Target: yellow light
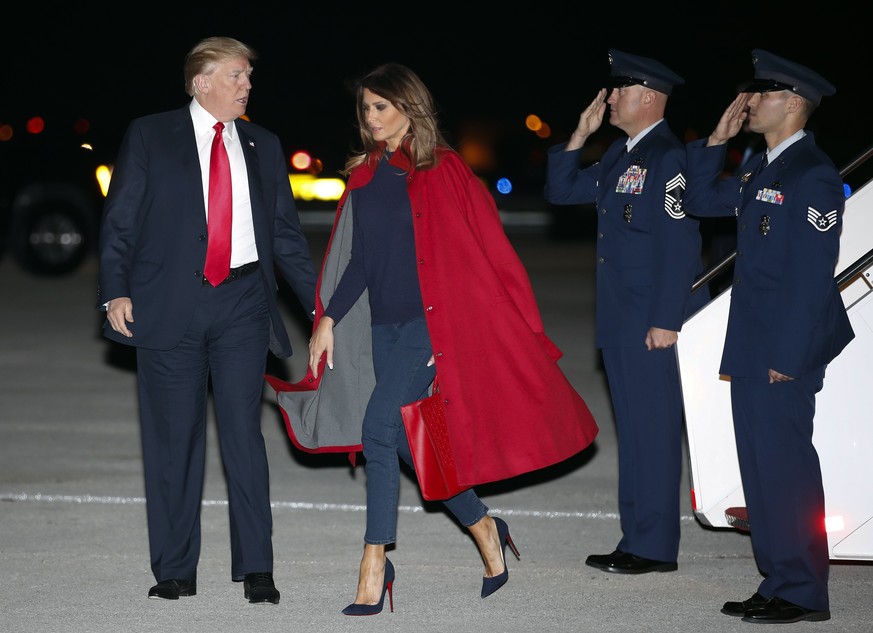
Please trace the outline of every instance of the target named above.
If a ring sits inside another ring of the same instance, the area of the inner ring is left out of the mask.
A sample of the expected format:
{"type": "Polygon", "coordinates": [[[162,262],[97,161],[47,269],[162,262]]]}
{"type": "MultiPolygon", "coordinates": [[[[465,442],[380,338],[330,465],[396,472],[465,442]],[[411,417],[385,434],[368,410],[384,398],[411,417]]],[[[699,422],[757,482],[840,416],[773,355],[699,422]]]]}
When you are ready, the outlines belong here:
{"type": "Polygon", "coordinates": [[[826,532],[836,532],[845,529],[844,518],[840,514],[835,516],[829,516],[825,517],[825,528],[826,532]]]}
{"type": "Polygon", "coordinates": [[[317,178],[310,174],[289,174],[289,179],[295,198],[309,201],[313,200],[330,201],[339,200],[345,188],[345,182],[339,178],[317,178]]]}
{"type": "Polygon", "coordinates": [[[543,124],[540,118],[536,115],[531,114],[526,117],[525,124],[527,128],[531,131],[536,132],[540,129],[543,124]]]}
{"type": "Polygon", "coordinates": [[[95,171],[95,174],[103,196],[106,197],[111,179],[111,168],[105,165],[99,165],[95,171]]]}

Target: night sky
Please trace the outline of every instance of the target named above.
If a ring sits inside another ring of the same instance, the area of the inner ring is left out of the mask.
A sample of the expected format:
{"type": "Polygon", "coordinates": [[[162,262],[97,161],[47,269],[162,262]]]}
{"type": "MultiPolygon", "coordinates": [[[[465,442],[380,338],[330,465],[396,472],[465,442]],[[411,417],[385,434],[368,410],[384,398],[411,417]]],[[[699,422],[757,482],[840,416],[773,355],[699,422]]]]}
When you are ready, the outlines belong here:
{"type": "MultiPolygon", "coordinates": [[[[605,3],[535,2],[520,10],[496,3],[420,3],[415,7],[383,1],[349,4],[319,2],[316,10],[288,2],[285,9],[258,8],[260,3],[217,2],[197,8],[173,9],[138,3],[114,3],[104,12],[93,2],[85,12],[67,8],[60,11],[3,9],[2,59],[7,70],[0,100],[0,119],[19,121],[30,115],[89,117],[96,137],[107,146],[116,147],[128,121],[134,117],[183,105],[188,99],[183,89],[182,66],[186,51],[203,36],[224,35],[240,38],[258,51],[248,116],[278,134],[288,150],[304,148],[324,159],[326,176],[336,174],[356,133],[349,81],[380,63],[393,60],[411,66],[429,86],[439,106],[442,126],[451,142],[458,143],[469,130],[490,131],[500,162],[521,169],[553,143],[564,141],[608,73],[607,50],[613,48],[659,59],[686,79],[686,85],[675,90],[666,110],[669,124],[680,137],[707,136],[743,81],[752,78],[751,49],[762,48],[812,67],[837,85],[837,95],[825,99],[810,123],[819,143],[841,167],[873,144],[873,122],[860,94],[868,92],[872,8],[851,10],[841,2],[823,3],[817,13],[803,15],[795,3],[751,2],[747,13],[738,2],[703,9],[655,3],[613,3],[622,10],[607,11],[605,3]],[[535,113],[552,127],[552,137],[540,140],[522,127],[525,115],[535,113]]],[[[605,139],[614,132],[605,120],[600,133],[605,139]]],[[[537,165],[528,174],[534,183],[542,177],[537,165]]]]}

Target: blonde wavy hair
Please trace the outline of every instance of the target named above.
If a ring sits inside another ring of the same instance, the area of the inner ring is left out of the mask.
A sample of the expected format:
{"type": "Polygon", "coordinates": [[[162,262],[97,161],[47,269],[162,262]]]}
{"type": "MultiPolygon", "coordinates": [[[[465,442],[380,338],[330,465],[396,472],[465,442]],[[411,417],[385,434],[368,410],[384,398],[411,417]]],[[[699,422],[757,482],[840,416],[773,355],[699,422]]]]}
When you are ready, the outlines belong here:
{"type": "Polygon", "coordinates": [[[356,114],[362,149],[351,153],[342,172],[345,176],[355,167],[381,153],[380,146],[374,139],[368,125],[363,102],[363,93],[366,89],[387,100],[410,120],[410,128],[397,150],[406,154],[415,169],[429,169],[438,163],[437,148],[448,146],[440,130],[434,101],[430,92],[420,78],[408,67],[395,63],[387,63],[377,67],[356,82],[355,86],[356,114]]]}
{"type": "Polygon", "coordinates": [[[184,66],[184,77],[186,94],[193,97],[195,93],[194,77],[201,74],[208,75],[213,72],[218,64],[227,60],[242,57],[248,59],[250,64],[256,60],[257,54],[252,48],[236,39],[228,37],[209,37],[198,42],[186,55],[184,66]]]}

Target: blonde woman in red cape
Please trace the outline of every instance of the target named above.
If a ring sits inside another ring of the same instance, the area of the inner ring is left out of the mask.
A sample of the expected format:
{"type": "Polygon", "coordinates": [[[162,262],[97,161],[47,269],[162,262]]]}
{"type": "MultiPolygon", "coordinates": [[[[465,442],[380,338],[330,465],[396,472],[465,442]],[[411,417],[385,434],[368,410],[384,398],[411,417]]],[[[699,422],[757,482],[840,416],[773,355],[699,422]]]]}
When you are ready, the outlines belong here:
{"type": "Polygon", "coordinates": [[[506,522],[491,515],[472,487],[559,463],[589,446],[598,430],[587,406],[556,364],[562,354],[546,336],[527,273],[506,236],[492,196],[439,132],[433,98],[417,74],[398,64],[384,64],[363,77],[356,85],[356,108],[362,149],[346,162],[347,187],[341,199],[318,284],[308,377],[286,391],[274,381],[292,440],[307,451],[364,450],[367,508],[364,549],[354,601],[342,611],[349,616],[381,613],[387,592],[391,609],[395,568],[386,555],[386,546],[396,544],[400,460],[414,467],[399,407],[425,396],[438,373],[450,445],[460,481],[469,489],[441,502],[464,528],[469,530],[484,562],[481,597],[487,597],[507,583],[506,545],[518,556],[506,522]]]}

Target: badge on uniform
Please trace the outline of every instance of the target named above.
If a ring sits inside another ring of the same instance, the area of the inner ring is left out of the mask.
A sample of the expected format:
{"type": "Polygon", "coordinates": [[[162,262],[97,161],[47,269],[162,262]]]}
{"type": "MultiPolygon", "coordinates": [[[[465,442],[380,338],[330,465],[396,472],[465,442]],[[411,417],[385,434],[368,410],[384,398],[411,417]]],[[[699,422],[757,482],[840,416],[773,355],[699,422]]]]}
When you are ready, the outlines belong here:
{"type": "Polygon", "coordinates": [[[835,209],[825,214],[821,213],[812,207],[808,207],[808,212],[807,219],[815,228],[821,232],[825,232],[837,224],[837,219],[838,211],[835,209]]]}
{"type": "Polygon", "coordinates": [[[770,216],[766,215],[762,215],[761,217],[759,229],[761,234],[765,236],[769,233],[770,229],[770,216]]]}
{"type": "Polygon", "coordinates": [[[623,218],[625,222],[630,223],[632,220],[632,204],[628,204],[624,206],[623,213],[623,218]]]}
{"type": "Polygon", "coordinates": [[[756,196],[756,200],[757,200],[778,205],[782,204],[784,200],[784,195],[778,190],[768,188],[764,188],[759,190],[756,196]]]}
{"type": "Polygon", "coordinates": [[[665,192],[665,209],[668,215],[674,219],[681,219],[685,217],[683,206],[683,200],[685,189],[685,176],[680,172],[666,183],[665,192]]]}
{"type": "Polygon", "coordinates": [[[644,182],[647,173],[647,169],[635,164],[631,164],[628,169],[619,177],[615,192],[618,193],[641,194],[643,190],[644,182]]]}

